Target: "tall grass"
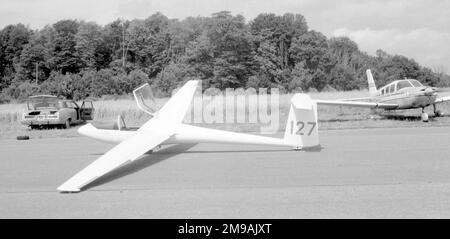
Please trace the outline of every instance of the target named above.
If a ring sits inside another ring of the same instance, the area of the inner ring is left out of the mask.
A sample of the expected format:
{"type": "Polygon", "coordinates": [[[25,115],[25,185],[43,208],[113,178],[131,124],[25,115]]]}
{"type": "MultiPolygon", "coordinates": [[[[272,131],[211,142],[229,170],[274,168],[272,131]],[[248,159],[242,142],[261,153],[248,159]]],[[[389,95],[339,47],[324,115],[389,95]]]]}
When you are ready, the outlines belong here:
{"type": "Polygon", "coordinates": [[[15,123],[19,122],[22,116],[23,112],[27,111],[26,110],[26,104],[20,104],[14,103],[16,104],[0,104],[0,123],[1,125],[15,123]]]}
{"type": "MultiPolygon", "coordinates": [[[[412,127],[442,125],[450,125],[450,117],[445,118],[441,118],[428,124],[424,124],[419,120],[412,121],[382,120],[379,116],[369,117],[375,114],[369,109],[361,108],[326,106],[318,106],[318,112],[320,129],[364,128],[379,127],[412,127]]],[[[13,103],[15,104],[0,104],[0,139],[13,138],[18,135],[24,134],[36,137],[77,136],[76,128],[65,130],[37,130],[29,131],[27,127],[20,124],[20,120],[26,109],[26,104],[13,103]]],[[[101,99],[94,102],[95,113],[94,122],[104,124],[112,124],[116,120],[118,115],[123,115],[128,126],[140,126],[152,117],[138,109],[135,102],[132,97],[129,97],[116,100],[110,99],[101,99]]],[[[261,125],[256,123],[239,123],[233,122],[217,123],[193,122],[192,114],[186,116],[185,121],[199,126],[238,131],[253,132],[259,132],[261,125]]],[[[336,92],[330,92],[308,93],[314,99],[336,99],[359,98],[369,96],[366,90],[360,91],[336,92]]],[[[279,96],[279,131],[283,131],[285,126],[292,94],[285,94],[279,96]]],[[[445,103],[438,106],[445,113],[450,113],[450,103],[445,103]]],[[[255,114],[253,105],[245,104],[246,115],[255,114]]],[[[161,107],[169,99],[167,98],[155,99],[156,106],[161,107]]],[[[403,114],[416,115],[420,115],[420,110],[401,112],[403,114]]],[[[214,102],[204,101],[202,103],[204,108],[214,102]]],[[[242,111],[242,109],[235,109],[236,113],[242,111]]],[[[224,110],[223,114],[225,119],[226,107],[224,110]]],[[[255,97],[250,94],[245,97],[255,97]]],[[[278,105],[273,105],[270,107],[277,107],[278,105]]]]}

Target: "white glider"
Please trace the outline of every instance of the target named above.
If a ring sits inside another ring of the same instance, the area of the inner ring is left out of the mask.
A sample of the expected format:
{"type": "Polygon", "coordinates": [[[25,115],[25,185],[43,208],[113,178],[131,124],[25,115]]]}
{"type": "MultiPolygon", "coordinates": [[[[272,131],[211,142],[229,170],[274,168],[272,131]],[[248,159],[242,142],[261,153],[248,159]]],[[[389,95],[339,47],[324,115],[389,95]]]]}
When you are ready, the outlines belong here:
{"type": "Polygon", "coordinates": [[[160,145],[169,144],[197,143],[208,142],[214,143],[247,144],[283,146],[291,147],[296,150],[319,146],[317,115],[317,104],[306,94],[295,94],[291,100],[290,110],[285,131],[284,138],[276,138],[198,127],[181,123],[188,110],[197,87],[199,81],[188,81],[159,111],[155,112],[142,101],[137,91],[143,87],[149,87],[148,84],[140,87],[133,92],[139,108],[154,116],[136,131],[127,130],[119,125],[118,130],[104,129],[99,129],[90,124],[80,127],[78,132],[83,135],[106,142],[120,143],[61,185],[57,189],[64,192],[78,192],[85,186],[102,176],[116,169],[137,159],[145,153],[160,145]]]}

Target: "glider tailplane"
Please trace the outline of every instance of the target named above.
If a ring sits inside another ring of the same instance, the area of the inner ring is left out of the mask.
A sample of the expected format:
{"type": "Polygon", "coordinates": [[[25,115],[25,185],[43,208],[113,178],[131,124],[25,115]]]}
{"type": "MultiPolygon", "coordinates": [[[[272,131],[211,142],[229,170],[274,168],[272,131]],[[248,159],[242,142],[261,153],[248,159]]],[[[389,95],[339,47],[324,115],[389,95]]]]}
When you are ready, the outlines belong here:
{"type": "Polygon", "coordinates": [[[284,140],[293,146],[294,149],[302,149],[315,147],[319,147],[318,127],[317,112],[317,103],[311,99],[309,95],[303,94],[295,94],[292,98],[287,122],[285,131],[284,140]]]}
{"type": "Polygon", "coordinates": [[[370,69],[367,69],[366,72],[368,83],[370,97],[375,97],[377,94],[377,90],[372,74],[370,69]]]}

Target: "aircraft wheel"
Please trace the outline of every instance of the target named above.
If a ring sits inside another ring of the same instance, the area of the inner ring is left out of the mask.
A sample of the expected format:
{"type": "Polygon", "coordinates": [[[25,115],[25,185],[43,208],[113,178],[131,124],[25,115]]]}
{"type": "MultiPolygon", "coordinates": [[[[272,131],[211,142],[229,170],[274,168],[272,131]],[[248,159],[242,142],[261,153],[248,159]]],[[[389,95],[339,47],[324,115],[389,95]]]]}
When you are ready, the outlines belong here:
{"type": "Polygon", "coordinates": [[[421,118],[423,122],[428,122],[429,118],[427,113],[422,113],[421,118]]]}
{"type": "Polygon", "coordinates": [[[444,116],[443,112],[439,110],[438,109],[435,113],[436,118],[437,117],[441,117],[444,116]]]}

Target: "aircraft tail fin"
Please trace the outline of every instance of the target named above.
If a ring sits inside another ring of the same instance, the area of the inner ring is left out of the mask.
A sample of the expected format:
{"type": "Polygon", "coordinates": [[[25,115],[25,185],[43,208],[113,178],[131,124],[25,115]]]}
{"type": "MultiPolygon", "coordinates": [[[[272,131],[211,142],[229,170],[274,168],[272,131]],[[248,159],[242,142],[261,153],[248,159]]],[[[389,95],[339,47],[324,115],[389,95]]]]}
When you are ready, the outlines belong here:
{"type": "Polygon", "coordinates": [[[375,97],[377,94],[377,90],[372,74],[370,69],[367,69],[366,72],[368,82],[369,92],[369,93],[371,97],[375,97]]]}
{"type": "Polygon", "coordinates": [[[286,127],[285,132],[284,139],[292,145],[296,149],[302,149],[316,147],[320,146],[319,143],[318,130],[317,107],[317,103],[311,99],[309,95],[303,94],[298,93],[293,96],[291,100],[291,104],[286,127]]]}

